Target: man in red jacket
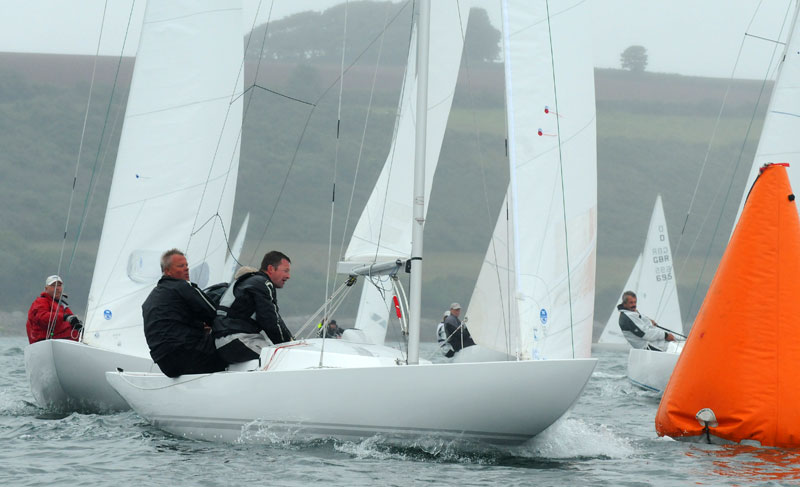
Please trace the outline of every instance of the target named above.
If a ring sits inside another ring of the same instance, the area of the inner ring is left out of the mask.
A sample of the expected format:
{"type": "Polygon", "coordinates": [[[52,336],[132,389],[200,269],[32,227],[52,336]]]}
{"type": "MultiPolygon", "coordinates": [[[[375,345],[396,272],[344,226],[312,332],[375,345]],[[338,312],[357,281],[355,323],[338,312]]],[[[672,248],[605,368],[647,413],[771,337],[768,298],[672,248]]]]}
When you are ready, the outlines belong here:
{"type": "Polygon", "coordinates": [[[69,308],[65,300],[66,296],[62,296],[63,282],[59,276],[53,275],[47,278],[44,292],[34,301],[29,310],[26,326],[29,342],[34,343],[46,339],[67,339],[77,341],[79,337],[83,324],[69,308]]]}

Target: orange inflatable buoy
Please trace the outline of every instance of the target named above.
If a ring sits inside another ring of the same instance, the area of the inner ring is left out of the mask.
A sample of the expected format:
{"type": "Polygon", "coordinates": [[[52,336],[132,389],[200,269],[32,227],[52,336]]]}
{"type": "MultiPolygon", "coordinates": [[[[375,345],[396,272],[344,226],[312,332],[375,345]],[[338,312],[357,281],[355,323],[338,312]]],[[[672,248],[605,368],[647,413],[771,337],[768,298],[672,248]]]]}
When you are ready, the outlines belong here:
{"type": "Polygon", "coordinates": [[[718,443],[730,442],[782,447],[800,447],[800,219],[784,165],[766,165],[753,185],[737,225],[715,275],[684,348],[662,397],[655,420],[656,432],[661,436],[718,443]]]}

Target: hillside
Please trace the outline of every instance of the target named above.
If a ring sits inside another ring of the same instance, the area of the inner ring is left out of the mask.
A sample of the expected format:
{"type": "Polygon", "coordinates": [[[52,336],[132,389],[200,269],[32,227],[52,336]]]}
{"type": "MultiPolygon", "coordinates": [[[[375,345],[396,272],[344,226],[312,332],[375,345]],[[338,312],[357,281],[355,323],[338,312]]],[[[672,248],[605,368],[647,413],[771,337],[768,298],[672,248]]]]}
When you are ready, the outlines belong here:
{"type": "MultiPolygon", "coordinates": [[[[676,263],[682,310],[691,317],[697,310],[727,237],[752,157],[768,90],[759,104],[760,82],[734,80],[711,147],[710,141],[728,81],[651,73],[639,75],[617,70],[595,70],[598,129],[598,233],[596,321],[604,323],[644,241],[648,221],[657,192],[663,196],[676,263]],[[684,234],[680,234],[696,184],[699,188],[684,234]],[[698,179],[707,150],[709,155],[702,179],[698,179]],[[710,243],[719,219],[714,246],[710,243]]],[[[75,193],[71,194],[94,57],[0,53],[0,191],[3,201],[0,210],[0,311],[25,311],[42,286],[43,277],[61,267],[73,308],[82,313],[86,301],[133,61],[101,57],[83,143],[75,193]],[[79,244],[74,242],[83,222],[79,244]]],[[[248,212],[251,219],[243,261],[253,264],[270,248],[289,249],[294,263],[292,281],[281,294],[282,311],[288,316],[301,316],[318,307],[324,295],[333,165],[337,160],[334,255],[350,230],[344,229],[350,191],[355,188],[347,227],[351,229],[383,162],[390,143],[403,69],[392,65],[381,67],[373,83],[374,66],[357,64],[346,74],[342,100],[342,121],[337,154],[336,123],[339,65],[276,62],[260,66],[259,84],[317,104],[303,133],[310,108],[260,91],[253,96],[245,121],[233,234],[248,212]]],[[[434,321],[450,301],[467,302],[489,236],[482,230],[492,225],[508,178],[504,160],[502,69],[494,63],[474,63],[463,67],[430,203],[426,237],[424,320],[434,321]]],[[[19,323],[0,323],[7,333],[20,333],[19,323]]],[[[251,81],[257,64],[249,61],[245,72],[251,81]]]]}

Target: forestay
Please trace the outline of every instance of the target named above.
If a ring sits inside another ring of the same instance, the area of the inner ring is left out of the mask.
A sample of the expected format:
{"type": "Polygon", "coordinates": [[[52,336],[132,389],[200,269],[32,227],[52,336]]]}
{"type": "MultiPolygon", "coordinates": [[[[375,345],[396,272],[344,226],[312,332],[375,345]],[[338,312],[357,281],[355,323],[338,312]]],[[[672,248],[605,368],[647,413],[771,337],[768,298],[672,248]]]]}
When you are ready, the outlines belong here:
{"type": "Polygon", "coordinates": [[[107,209],[89,296],[84,342],[97,347],[147,357],[148,349],[143,338],[141,304],[160,277],[159,256],[167,249],[177,247],[187,253],[194,281],[201,285],[227,279],[225,266],[226,248],[224,229],[229,232],[237,176],[242,108],[241,104],[243,47],[241,7],[224,0],[149,1],[146,10],[107,209]]]}
{"type": "Polygon", "coordinates": [[[510,175],[510,186],[466,314],[469,330],[479,345],[523,358],[557,358],[586,357],[590,355],[594,292],[596,231],[596,130],[593,67],[591,56],[590,4],[579,0],[559,3],[555,10],[544,0],[533,1],[504,1],[503,6],[503,43],[505,63],[510,175]]]}

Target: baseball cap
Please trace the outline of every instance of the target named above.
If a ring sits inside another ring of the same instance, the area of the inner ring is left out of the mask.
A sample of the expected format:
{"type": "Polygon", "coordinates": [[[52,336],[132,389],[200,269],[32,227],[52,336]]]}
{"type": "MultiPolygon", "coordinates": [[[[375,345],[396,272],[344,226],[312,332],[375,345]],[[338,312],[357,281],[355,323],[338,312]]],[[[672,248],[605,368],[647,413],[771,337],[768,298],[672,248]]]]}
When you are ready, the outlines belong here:
{"type": "Polygon", "coordinates": [[[459,303],[455,302],[450,305],[450,309],[461,309],[461,305],[459,303]]]}
{"type": "Polygon", "coordinates": [[[63,285],[63,280],[57,275],[52,275],[46,278],[46,286],[48,286],[52,285],[57,282],[61,282],[63,285]]]}

